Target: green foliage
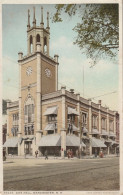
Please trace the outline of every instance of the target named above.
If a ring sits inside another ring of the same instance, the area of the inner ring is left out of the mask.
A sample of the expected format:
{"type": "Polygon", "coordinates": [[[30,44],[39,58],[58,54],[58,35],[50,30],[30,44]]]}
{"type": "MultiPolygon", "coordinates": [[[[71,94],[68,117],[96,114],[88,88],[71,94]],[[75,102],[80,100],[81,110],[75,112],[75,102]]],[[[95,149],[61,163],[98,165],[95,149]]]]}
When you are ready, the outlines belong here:
{"type": "Polygon", "coordinates": [[[87,57],[92,59],[93,61],[93,65],[96,64],[99,59],[107,56],[111,59],[115,59],[117,55],[119,44],[119,24],[118,20],[119,16],[118,4],[89,4],[85,5],[79,4],[70,4],[68,5],[62,4],[54,6],[56,7],[56,12],[53,18],[53,22],[62,22],[62,17],[61,17],[63,12],[67,14],[72,18],[75,14],[79,14],[79,17],[81,17],[81,22],[76,24],[76,25],[73,30],[78,34],[74,43],[75,44],[79,46],[80,50],[87,55],[87,57]]]}

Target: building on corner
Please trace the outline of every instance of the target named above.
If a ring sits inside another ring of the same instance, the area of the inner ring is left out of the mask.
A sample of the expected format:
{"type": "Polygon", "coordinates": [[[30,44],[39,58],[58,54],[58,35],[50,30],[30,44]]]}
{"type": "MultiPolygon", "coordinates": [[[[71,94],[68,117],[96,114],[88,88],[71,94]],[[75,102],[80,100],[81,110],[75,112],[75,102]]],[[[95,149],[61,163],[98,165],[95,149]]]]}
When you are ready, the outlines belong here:
{"type": "Polygon", "coordinates": [[[58,91],[58,72],[59,62],[58,60],[59,56],[55,54],[54,58],[50,57],[50,49],[49,51],[50,39],[49,14],[47,12],[47,27],[44,29],[43,14],[43,8],[41,8],[41,21],[40,26],[36,26],[35,9],[34,7],[33,14],[33,26],[30,25],[30,13],[28,9],[27,39],[27,55],[24,57],[22,52],[18,52],[19,78],[19,97],[18,101],[12,102],[8,100],[7,105],[7,134],[6,141],[4,144],[7,154],[13,153],[19,155],[35,155],[35,151],[39,150],[39,156],[44,155],[45,150],[47,150],[49,155],[60,155],[63,157],[67,150],[72,149],[74,156],[77,155],[77,151],[81,150],[82,155],[91,155],[95,153],[95,149],[99,155],[100,148],[104,150],[106,154],[115,153],[118,145],[116,141],[116,113],[108,108],[102,106],[101,101],[96,104],[90,100],[85,99],[78,94],[75,94],[72,88],[69,92],[64,85],[58,91]]]}

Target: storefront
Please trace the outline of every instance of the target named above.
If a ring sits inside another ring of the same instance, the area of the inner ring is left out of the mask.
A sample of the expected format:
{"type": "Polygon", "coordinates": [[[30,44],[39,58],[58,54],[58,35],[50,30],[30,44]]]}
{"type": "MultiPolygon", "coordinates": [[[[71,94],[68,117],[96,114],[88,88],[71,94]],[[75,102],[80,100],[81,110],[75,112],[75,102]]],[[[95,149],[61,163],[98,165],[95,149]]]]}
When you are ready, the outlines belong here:
{"type": "Polygon", "coordinates": [[[6,148],[6,152],[9,156],[9,154],[14,155],[18,155],[18,141],[19,141],[18,137],[14,137],[7,139],[8,140],[4,143],[3,147],[6,148]]]}

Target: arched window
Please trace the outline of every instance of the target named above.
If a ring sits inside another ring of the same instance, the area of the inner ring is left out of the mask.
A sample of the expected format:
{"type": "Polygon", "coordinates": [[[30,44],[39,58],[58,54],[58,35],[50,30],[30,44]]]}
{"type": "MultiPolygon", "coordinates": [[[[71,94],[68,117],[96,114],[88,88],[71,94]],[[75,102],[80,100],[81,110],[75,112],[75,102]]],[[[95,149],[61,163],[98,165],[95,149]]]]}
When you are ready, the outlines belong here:
{"type": "Polygon", "coordinates": [[[30,37],[30,52],[32,53],[33,41],[32,34],[30,37]]]}
{"type": "Polygon", "coordinates": [[[28,135],[32,134],[33,136],[34,132],[34,99],[33,101],[32,97],[29,96],[29,98],[28,96],[25,102],[24,108],[25,122],[25,135],[28,135]]]}
{"type": "Polygon", "coordinates": [[[36,37],[36,42],[40,42],[40,35],[38,33],[36,37]]]}

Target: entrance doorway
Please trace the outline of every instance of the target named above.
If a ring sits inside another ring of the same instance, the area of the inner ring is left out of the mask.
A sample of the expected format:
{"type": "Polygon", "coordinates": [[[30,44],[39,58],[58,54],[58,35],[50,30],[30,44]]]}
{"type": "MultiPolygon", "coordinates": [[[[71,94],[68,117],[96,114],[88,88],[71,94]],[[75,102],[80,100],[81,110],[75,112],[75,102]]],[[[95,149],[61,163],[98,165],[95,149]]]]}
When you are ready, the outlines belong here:
{"type": "Polygon", "coordinates": [[[25,141],[25,148],[24,146],[25,152],[24,150],[25,154],[27,154],[32,155],[32,151],[31,144],[32,146],[32,141],[25,141]]]}

